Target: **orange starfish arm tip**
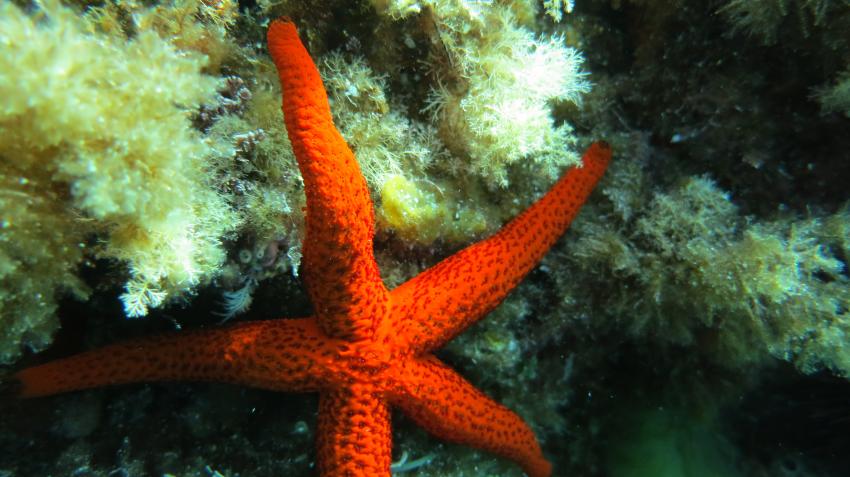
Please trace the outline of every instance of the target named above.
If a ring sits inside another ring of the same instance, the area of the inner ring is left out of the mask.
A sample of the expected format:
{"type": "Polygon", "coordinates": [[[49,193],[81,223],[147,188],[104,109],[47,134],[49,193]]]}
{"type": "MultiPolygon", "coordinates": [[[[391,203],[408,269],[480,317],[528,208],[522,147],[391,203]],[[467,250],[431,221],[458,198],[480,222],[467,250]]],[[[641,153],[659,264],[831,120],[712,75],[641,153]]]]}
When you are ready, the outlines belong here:
{"type": "Polygon", "coordinates": [[[489,398],[436,358],[430,355],[421,358],[408,360],[400,364],[395,383],[390,387],[389,396],[391,401],[420,426],[442,439],[479,448],[512,460],[519,464],[529,477],[548,477],[551,473],[551,465],[545,458],[533,432],[520,417],[505,407],[489,398]]]}
{"type": "Polygon", "coordinates": [[[161,381],[208,381],[225,382],[280,391],[314,391],[320,389],[329,378],[323,371],[327,369],[327,356],[333,344],[323,336],[313,320],[305,319],[289,320],[277,320],[250,322],[217,329],[174,333],[115,344],[25,369],[11,376],[17,381],[19,396],[28,398],[111,385],[161,381]]]}
{"type": "Polygon", "coordinates": [[[581,167],[571,169],[541,198],[490,238],[472,245],[453,255],[415,277],[392,291],[396,334],[409,340],[409,346],[418,351],[428,351],[438,348],[496,307],[539,261],[568,227],[605,171],[612,155],[609,144],[600,141],[592,144],[584,154],[581,167]]]}
{"type": "Polygon", "coordinates": [[[303,265],[305,281],[321,327],[328,335],[349,339],[362,339],[371,337],[378,322],[387,312],[389,295],[381,280],[373,252],[374,219],[372,203],[367,186],[353,153],[333,124],[326,93],[317,69],[291,21],[273,21],[268,31],[269,51],[277,68],[282,89],[284,121],[304,182],[307,201],[306,214],[306,235],[303,245],[303,265]]]}

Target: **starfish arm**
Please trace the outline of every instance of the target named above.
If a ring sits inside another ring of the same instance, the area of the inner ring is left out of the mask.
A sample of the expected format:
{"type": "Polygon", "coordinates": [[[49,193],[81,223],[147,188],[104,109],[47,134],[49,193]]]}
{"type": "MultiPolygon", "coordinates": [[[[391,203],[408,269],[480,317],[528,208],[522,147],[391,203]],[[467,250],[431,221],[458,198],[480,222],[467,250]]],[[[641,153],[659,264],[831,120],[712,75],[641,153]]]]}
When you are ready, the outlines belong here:
{"type": "Polygon", "coordinates": [[[326,93],[315,65],[299,38],[295,27],[290,21],[273,21],[268,31],[269,50],[277,68],[282,88],[284,120],[305,185],[306,201],[306,237],[303,243],[303,266],[306,284],[321,327],[329,335],[350,340],[370,337],[377,319],[386,313],[389,294],[382,282],[373,253],[374,220],[372,203],[367,186],[354,155],[333,124],[326,93]]]}
{"type": "Polygon", "coordinates": [[[219,381],[281,391],[314,391],[324,387],[330,378],[327,362],[333,351],[334,342],[327,340],[312,319],[281,320],[250,322],[218,329],[181,332],[146,338],[111,345],[22,370],[12,377],[17,379],[21,397],[35,397],[110,385],[162,381],[219,381]]]}
{"type": "Polygon", "coordinates": [[[441,439],[474,447],[497,454],[518,463],[529,477],[548,477],[551,473],[551,465],[544,457],[534,433],[522,419],[510,410],[487,397],[455,372],[430,354],[423,358],[408,359],[398,365],[397,382],[390,386],[389,400],[420,426],[441,439]]]}
{"type": "Polygon", "coordinates": [[[323,392],[320,397],[318,428],[317,438],[319,476],[324,477],[390,477],[391,452],[392,438],[389,407],[376,390],[368,385],[355,385],[350,387],[323,392]]]}
{"type": "Polygon", "coordinates": [[[572,169],[552,187],[548,193],[490,238],[467,247],[398,287],[391,294],[396,333],[408,341],[407,345],[415,351],[428,351],[438,348],[496,307],[537,263],[567,228],[603,174],[611,157],[611,149],[606,143],[593,143],[584,155],[582,167],[572,169]]]}

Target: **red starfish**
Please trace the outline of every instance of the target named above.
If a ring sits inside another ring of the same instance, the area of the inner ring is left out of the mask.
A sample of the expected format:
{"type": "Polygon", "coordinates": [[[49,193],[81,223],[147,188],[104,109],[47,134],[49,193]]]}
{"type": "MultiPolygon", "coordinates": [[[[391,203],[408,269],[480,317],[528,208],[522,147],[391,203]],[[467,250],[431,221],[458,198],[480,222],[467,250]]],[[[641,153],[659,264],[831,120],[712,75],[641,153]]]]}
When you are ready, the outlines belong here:
{"type": "Polygon", "coordinates": [[[605,170],[612,152],[606,143],[594,143],[584,155],[583,167],[569,171],[546,195],[492,237],[460,251],[390,292],[382,283],[373,254],[373,210],[367,187],[352,153],[332,123],[328,102],[319,74],[290,21],[274,21],[268,32],[269,49],[280,74],[285,122],[305,184],[307,200],[307,231],[303,249],[306,286],[315,309],[314,317],[250,322],[215,329],[191,331],[115,344],[17,372],[21,396],[31,397],[114,384],[174,380],[220,381],[286,392],[319,392],[318,466],[321,476],[389,476],[391,456],[390,406],[395,406],[428,431],[444,439],[477,447],[516,461],[530,477],[549,477],[551,470],[531,429],[520,417],[483,394],[430,353],[491,311],[527,274],[565,230],[605,170]]]}

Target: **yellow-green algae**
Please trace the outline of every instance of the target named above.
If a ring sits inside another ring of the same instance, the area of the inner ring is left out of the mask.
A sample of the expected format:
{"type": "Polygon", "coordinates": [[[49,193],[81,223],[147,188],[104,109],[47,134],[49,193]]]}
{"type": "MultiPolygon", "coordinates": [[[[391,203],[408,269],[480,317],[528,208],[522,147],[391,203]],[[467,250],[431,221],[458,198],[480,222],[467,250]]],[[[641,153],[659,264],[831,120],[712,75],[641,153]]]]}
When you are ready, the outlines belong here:
{"type": "Polygon", "coordinates": [[[180,295],[215,276],[225,257],[220,238],[238,223],[225,201],[211,188],[204,158],[210,151],[188,118],[191,111],[214,96],[218,80],[204,72],[208,58],[199,52],[174,46],[186,37],[179,31],[169,31],[166,39],[155,26],[164,14],[180,15],[179,7],[138,10],[138,29],[131,39],[111,28],[118,20],[108,10],[93,10],[85,16],[52,0],[46,0],[32,16],[10,2],[0,3],[0,94],[4,98],[0,111],[0,173],[4,180],[3,196],[22,204],[36,204],[25,221],[13,216],[18,207],[4,207],[8,225],[4,230],[3,295],[17,297],[3,305],[17,304],[15,312],[3,313],[2,329],[9,339],[2,344],[4,360],[14,358],[20,345],[44,346],[55,327],[53,296],[63,274],[73,274],[84,255],[78,251],[84,237],[97,236],[97,245],[88,255],[122,261],[130,271],[124,301],[128,316],[144,315],[149,306],[158,306],[171,295],[180,295]],[[43,302],[37,307],[20,305],[31,299],[43,302]],[[26,297],[15,289],[27,281],[26,297]]]}
{"type": "MultiPolygon", "coordinates": [[[[2,169],[8,199],[42,203],[32,224],[53,224],[39,240],[21,240],[35,230],[19,220],[6,220],[4,257],[4,305],[41,310],[9,317],[6,360],[15,359],[21,346],[44,347],[55,328],[55,301],[59,289],[83,290],[70,279],[87,259],[102,258],[127,271],[122,298],[126,316],[143,316],[152,308],[189,299],[196,289],[218,277],[229,288],[297,269],[303,219],[302,186],[280,118],[279,93],[273,68],[266,55],[237,43],[234,33],[239,16],[233,1],[108,2],[99,6],[46,0],[25,11],[8,0],[2,4],[0,93],[9,98],[0,114],[2,169]],[[206,118],[199,111],[215,111],[223,101],[226,75],[241,76],[250,92],[239,112],[222,111],[206,118]],[[237,239],[255,259],[244,264],[227,258],[224,242],[237,239]],[[27,294],[15,291],[23,274],[35,269],[45,272],[30,274],[27,294]],[[267,248],[286,258],[265,266],[267,248]],[[37,297],[38,308],[22,306],[23,296],[37,297]],[[237,147],[240,138],[255,137],[247,151],[237,147]],[[20,265],[40,260],[38,269],[20,265]],[[31,186],[15,189],[22,180],[31,186]]],[[[410,244],[429,246],[435,243],[462,244],[491,232],[540,194],[563,167],[576,161],[569,124],[554,125],[549,101],[575,101],[587,85],[579,71],[580,57],[556,35],[534,36],[534,2],[485,5],[445,2],[425,5],[442,31],[409,32],[385,42],[388,53],[377,71],[360,54],[314,51],[331,98],[336,123],[355,151],[375,200],[379,228],[410,244]],[[424,88],[416,86],[407,95],[390,95],[386,73],[396,71],[391,60],[416,44],[432,51],[424,88]],[[499,97],[508,110],[522,111],[522,117],[503,117],[489,104],[499,97]],[[509,171],[519,179],[509,194],[497,188],[507,185],[509,171]],[[463,31],[487,33],[471,44],[463,31]],[[437,58],[451,44],[449,65],[437,58]],[[521,160],[534,166],[510,170],[521,160]],[[431,108],[433,117],[418,110],[431,108]]],[[[398,8],[387,6],[375,10],[388,26],[381,34],[397,35],[398,8]]],[[[276,16],[302,8],[293,2],[261,4],[276,16]]],[[[309,43],[321,33],[307,22],[300,26],[309,43]]],[[[245,31],[262,34],[261,22],[245,31]]]]}

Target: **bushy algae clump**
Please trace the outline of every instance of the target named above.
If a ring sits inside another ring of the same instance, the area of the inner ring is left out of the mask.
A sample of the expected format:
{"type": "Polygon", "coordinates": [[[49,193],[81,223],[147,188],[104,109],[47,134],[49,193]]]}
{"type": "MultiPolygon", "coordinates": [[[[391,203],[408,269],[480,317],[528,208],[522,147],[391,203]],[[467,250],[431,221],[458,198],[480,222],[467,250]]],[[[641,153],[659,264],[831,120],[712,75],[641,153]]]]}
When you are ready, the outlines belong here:
{"type": "MultiPolygon", "coordinates": [[[[505,187],[511,183],[508,173],[510,166],[523,161],[533,161],[543,167],[550,176],[556,176],[564,166],[576,164],[575,139],[571,126],[567,123],[555,124],[551,112],[553,103],[562,102],[578,103],[589,86],[580,70],[582,59],[577,51],[566,46],[563,36],[537,35],[533,30],[537,2],[475,3],[456,1],[415,1],[372,1],[378,11],[392,18],[405,18],[421,12],[435,25],[430,39],[433,44],[428,61],[434,83],[426,109],[431,113],[442,139],[451,152],[469,163],[472,171],[494,187],[505,187]]],[[[549,2],[547,9],[554,18],[561,18],[562,2],[549,2]]]]}
{"type": "MultiPolygon", "coordinates": [[[[595,320],[591,328],[608,329],[612,326],[622,330],[649,349],[661,347],[692,347],[700,360],[743,372],[765,364],[770,356],[793,363],[805,374],[825,368],[844,376],[850,375],[850,347],[844,346],[850,330],[850,280],[846,268],[847,247],[850,242],[850,216],[846,207],[832,214],[802,219],[789,215],[770,221],[757,221],[740,215],[732,199],[707,177],[691,177],[669,191],[650,194],[636,186],[631,194],[647,194],[648,205],[641,210],[626,209],[608,216],[608,225],[592,224],[577,227],[574,262],[589,276],[606,283],[626,284],[607,297],[606,320],[595,320]]],[[[630,175],[639,174],[637,166],[614,169],[612,183],[646,183],[630,175]]],[[[609,197],[621,199],[627,188],[604,190],[609,197]]]]}
{"type": "MultiPolygon", "coordinates": [[[[141,316],[173,295],[179,296],[214,276],[226,257],[220,241],[239,221],[223,198],[213,190],[204,158],[210,151],[188,118],[193,109],[213,98],[219,81],[203,72],[209,63],[205,54],[175,46],[188,38],[193,23],[185,24],[187,36],[173,30],[161,35],[155,26],[167,18],[168,8],[141,9],[135,18],[137,30],[130,38],[123,31],[115,10],[94,8],[85,16],[52,0],[45,0],[32,16],[10,2],[0,4],[0,94],[4,99],[0,112],[0,175],[3,179],[4,238],[2,288],[4,306],[15,307],[15,313],[4,312],[2,328],[9,338],[4,344],[3,360],[15,358],[18,345],[43,346],[55,328],[53,297],[61,280],[75,288],[74,281],[61,278],[73,274],[85,254],[80,252],[88,237],[96,237],[96,245],[89,255],[124,262],[130,271],[123,298],[128,316],[141,316]]],[[[175,6],[170,12],[176,16],[185,13],[175,6]]]]}

